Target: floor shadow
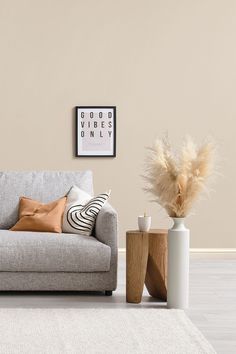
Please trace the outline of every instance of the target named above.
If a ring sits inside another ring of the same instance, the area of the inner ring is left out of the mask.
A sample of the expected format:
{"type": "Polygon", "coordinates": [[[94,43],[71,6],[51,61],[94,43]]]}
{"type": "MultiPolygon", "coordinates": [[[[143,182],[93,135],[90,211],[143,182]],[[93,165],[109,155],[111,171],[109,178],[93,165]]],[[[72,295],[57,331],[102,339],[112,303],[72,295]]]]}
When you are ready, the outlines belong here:
{"type": "Polygon", "coordinates": [[[105,309],[118,308],[166,308],[166,303],[160,300],[147,296],[143,296],[142,301],[140,304],[127,303],[125,295],[115,294],[112,296],[105,296],[103,292],[68,291],[66,292],[62,291],[58,292],[48,291],[36,291],[32,292],[28,291],[22,291],[18,292],[14,291],[5,291],[0,293],[0,308],[53,308],[51,309],[60,308],[101,308],[105,309]]]}

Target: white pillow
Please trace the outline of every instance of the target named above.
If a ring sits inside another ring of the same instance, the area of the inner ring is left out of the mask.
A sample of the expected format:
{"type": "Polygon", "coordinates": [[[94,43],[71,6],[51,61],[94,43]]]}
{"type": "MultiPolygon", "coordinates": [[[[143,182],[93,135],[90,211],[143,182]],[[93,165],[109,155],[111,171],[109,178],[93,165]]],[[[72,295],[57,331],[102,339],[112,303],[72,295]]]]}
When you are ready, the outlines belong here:
{"type": "Polygon", "coordinates": [[[78,186],[73,186],[68,193],[67,200],[64,213],[63,215],[62,232],[69,233],[74,233],[89,236],[91,235],[98,213],[106,202],[110,195],[110,191],[107,193],[100,194],[96,197],[92,197],[84,191],[77,187],[78,186]]]}

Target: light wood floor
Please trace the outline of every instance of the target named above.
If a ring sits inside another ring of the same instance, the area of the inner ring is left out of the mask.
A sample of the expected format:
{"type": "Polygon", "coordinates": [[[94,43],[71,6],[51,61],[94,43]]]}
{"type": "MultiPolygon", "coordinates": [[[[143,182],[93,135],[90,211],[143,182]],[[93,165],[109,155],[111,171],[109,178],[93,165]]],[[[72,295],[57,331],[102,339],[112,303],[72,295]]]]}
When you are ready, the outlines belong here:
{"type": "Polygon", "coordinates": [[[231,354],[236,353],[236,254],[220,255],[203,254],[201,255],[192,255],[191,259],[190,274],[190,309],[186,311],[190,318],[210,342],[218,353],[231,354]]]}
{"type": "MultiPolygon", "coordinates": [[[[205,254],[192,254],[190,268],[190,309],[186,312],[191,319],[220,354],[236,354],[236,254],[205,254]]],[[[112,297],[106,297],[99,293],[95,294],[81,293],[0,293],[0,308],[14,308],[18,307],[31,308],[92,308],[96,307],[109,308],[125,308],[129,307],[142,308],[148,307],[161,308],[165,308],[166,304],[151,298],[145,290],[142,303],[137,305],[133,304],[127,304],[125,301],[125,254],[121,253],[119,257],[118,288],[112,297]]]]}

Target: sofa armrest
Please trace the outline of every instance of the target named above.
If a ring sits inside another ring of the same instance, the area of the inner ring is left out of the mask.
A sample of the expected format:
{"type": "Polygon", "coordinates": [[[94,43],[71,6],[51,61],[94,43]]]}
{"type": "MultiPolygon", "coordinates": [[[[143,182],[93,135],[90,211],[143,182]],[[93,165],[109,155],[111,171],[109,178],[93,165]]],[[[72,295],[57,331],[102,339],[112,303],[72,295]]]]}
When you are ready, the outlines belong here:
{"type": "Polygon", "coordinates": [[[96,220],[95,231],[95,235],[98,240],[103,243],[111,247],[112,254],[117,252],[117,213],[109,203],[106,203],[100,211],[98,215],[96,220]]]}
{"type": "Polygon", "coordinates": [[[106,203],[100,211],[97,216],[95,228],[95,237],[101,242],[109,246],[111,250],[110,270],[108,274],[109,283],[105,286],[105,290],[112,291],[116,289],[117,285],[117,259],[118,255],[117,240],[117,214],[116,212],[109,203],[106,203]]]}

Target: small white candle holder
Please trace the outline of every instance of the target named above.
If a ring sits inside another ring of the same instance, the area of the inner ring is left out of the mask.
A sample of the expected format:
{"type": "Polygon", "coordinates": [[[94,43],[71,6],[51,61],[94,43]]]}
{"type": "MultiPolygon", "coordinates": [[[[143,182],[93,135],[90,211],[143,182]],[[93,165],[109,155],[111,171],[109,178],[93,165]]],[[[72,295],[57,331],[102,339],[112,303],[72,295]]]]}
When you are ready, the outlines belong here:
{"type": "Polygon", "coordinates": [[[138,218],[138,222],[139,230],[143,232],[148,232],[150,230],[151,224],[151,216],[142,215],[144,216],[139,216],[138,218]]]}

